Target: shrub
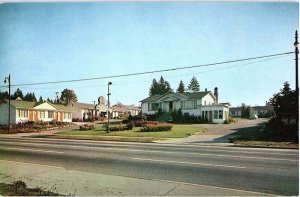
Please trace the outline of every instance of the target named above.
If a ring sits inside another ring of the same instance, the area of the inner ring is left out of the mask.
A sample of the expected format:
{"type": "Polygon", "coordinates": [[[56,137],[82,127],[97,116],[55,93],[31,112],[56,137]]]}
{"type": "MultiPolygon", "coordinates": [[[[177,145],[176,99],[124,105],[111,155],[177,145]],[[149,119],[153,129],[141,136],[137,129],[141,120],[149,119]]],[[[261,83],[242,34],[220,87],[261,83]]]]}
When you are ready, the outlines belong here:
{"type": "Polygon", "coordinates": [[[141,130],[143,132],[152,132],[167,131],[171,130],[173,125],[171,124],[165,123],[163,124],[145,124],[141,130]]]}
{"type": "Polygon", "coordinates": [[[85,125],[81,125],[79,129],[81,131],[85,131],[94,129],[94,126],[93,125],[83,124],[85,125]]]}
{"type": "MultiPolygon", "coordinates": [[[[121,123],[117,125],[110,125],[110,131],[121,131],[128,130],[132,130],[134,126],[135,125],[131,123],[127,124],[121,124],[121,123]]],[[[103,125],[106,131],[108,131],[108,124],[104,125],[103,125]]]]}

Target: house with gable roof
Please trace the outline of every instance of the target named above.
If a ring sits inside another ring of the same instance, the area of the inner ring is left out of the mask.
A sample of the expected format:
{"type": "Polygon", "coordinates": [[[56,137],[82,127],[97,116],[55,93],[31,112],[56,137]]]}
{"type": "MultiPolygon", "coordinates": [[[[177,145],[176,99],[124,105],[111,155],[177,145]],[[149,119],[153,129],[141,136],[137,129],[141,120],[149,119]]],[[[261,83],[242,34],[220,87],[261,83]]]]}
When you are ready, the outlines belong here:
{"type": "MultiPolygon", "coordinates": [[[[10,115],[11,113],[10,123],[13,124],[21,123],[31,121],[35,122],[40,121],[49,122],[55,120],[59,122],[72,122],[72,110],[69,108],[63,105],[54,104],[47,102],[40,103],[36,102],[23,101],[18,98],[18,99],[10,101],[10,115]]],[[[0,124],[8,124],[8,118],[9,102],[6,98],[0,105],[0,124]]]]}
{"type": "Polygon", "coordinates": [[[174,110],[178,110],[181,109],[182,113],[191,115],[200,116],[204,118],[207,118],[209,122],[216,123],[222,123],[228,119],[230,103],[218,103],[218,88],[216,87],[213,93],[206,89],[202,92],[188,92],[180,94],[181,93],[176,93],[172,92],[161,95],[157,95],[151,96],[145,99],[141,100],[142,112],[144,114],[153,114],[157,112],[159,108],[164,112],[170,112],[174,110]]]}

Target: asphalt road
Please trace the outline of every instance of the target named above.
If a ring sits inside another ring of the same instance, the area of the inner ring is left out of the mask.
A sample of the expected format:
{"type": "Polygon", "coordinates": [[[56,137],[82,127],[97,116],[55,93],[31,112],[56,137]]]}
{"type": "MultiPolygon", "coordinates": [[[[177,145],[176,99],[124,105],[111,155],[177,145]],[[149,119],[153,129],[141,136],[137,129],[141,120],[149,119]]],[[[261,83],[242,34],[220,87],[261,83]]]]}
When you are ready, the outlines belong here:
{"type": "Polygon", "coordinates": [[[109,175],[115,175],[123,177],[131,177],[150,180],[159,180],[192,184],[196,184],[217,187],[249,191],[279,195],[298,195],[299,181],[299,150],[244,148],[232,147],[217,145],[194,144],[196,145],[155,144],[133,143],[103,142],[76,140],[60,140],[22,137],[24,138],[0,138],[0,161],[14,161],[20,163],[31,163],[37,165],[45,165],[58,167],[62,167],[68,170],[74,170],[109,175]]]}

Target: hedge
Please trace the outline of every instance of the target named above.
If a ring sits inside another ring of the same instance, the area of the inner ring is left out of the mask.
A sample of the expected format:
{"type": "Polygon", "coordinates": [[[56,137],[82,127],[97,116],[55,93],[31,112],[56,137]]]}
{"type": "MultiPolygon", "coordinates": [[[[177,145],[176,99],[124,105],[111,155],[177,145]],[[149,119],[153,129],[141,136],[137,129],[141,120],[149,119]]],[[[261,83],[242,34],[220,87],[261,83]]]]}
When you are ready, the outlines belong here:
{"type": "Polygon", "coordinates": [[[141,130],[143,132],[152,132],[167,131],[171,130],[173,126],[174,125],[170,124],[164,123],[166,124],[145,124],[141,130]]]}

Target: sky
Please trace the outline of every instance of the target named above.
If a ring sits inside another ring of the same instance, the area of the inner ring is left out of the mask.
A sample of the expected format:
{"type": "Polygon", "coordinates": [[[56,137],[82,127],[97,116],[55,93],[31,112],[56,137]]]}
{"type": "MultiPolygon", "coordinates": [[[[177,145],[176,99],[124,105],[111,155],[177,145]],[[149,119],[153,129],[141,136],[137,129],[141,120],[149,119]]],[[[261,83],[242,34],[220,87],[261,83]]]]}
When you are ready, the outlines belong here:
{"type": "MultiPolygon", "coordinates": [[[[0,91],[8,90],[4,83],[4,78],[10,74],[12,85],[110,76],[188,66],[200,65],[226,61],[294,51],[294,40],[295,30],[299,30],[299,3],[285,2],[269,3],[257,2],[246,3],[228,2],[91,2],[89,3],[4,3],[0,5],[0,91]]],[[[158,80],[162,76],[170,83],[172,88],[176,90],[181,79],[187,87],[193,75],[197,78],[202,92],[206,88],[211,91],[217,86],[219,91],[219,102],[230,102],[232,106],[238,106],[244,103],[252,106],[262,105],[288,81],[294,90],[295,84],[295,69],[294,53],[275,58],[202,67],[161,73],[69,83],[28,86],[12,86],[12,92],[19,88],[25,93],[34,92],[37,97],[55,99],[56,93],[66,88],[74,90],[79,102],[92,103],[97,100],[99,96],[107,96],[107,85],[110,80],[111,103],[121,102],[125,104],[131,104],[140,105],[139,101],[149,96],[149,88],[154,78],[158,80]]]]}

